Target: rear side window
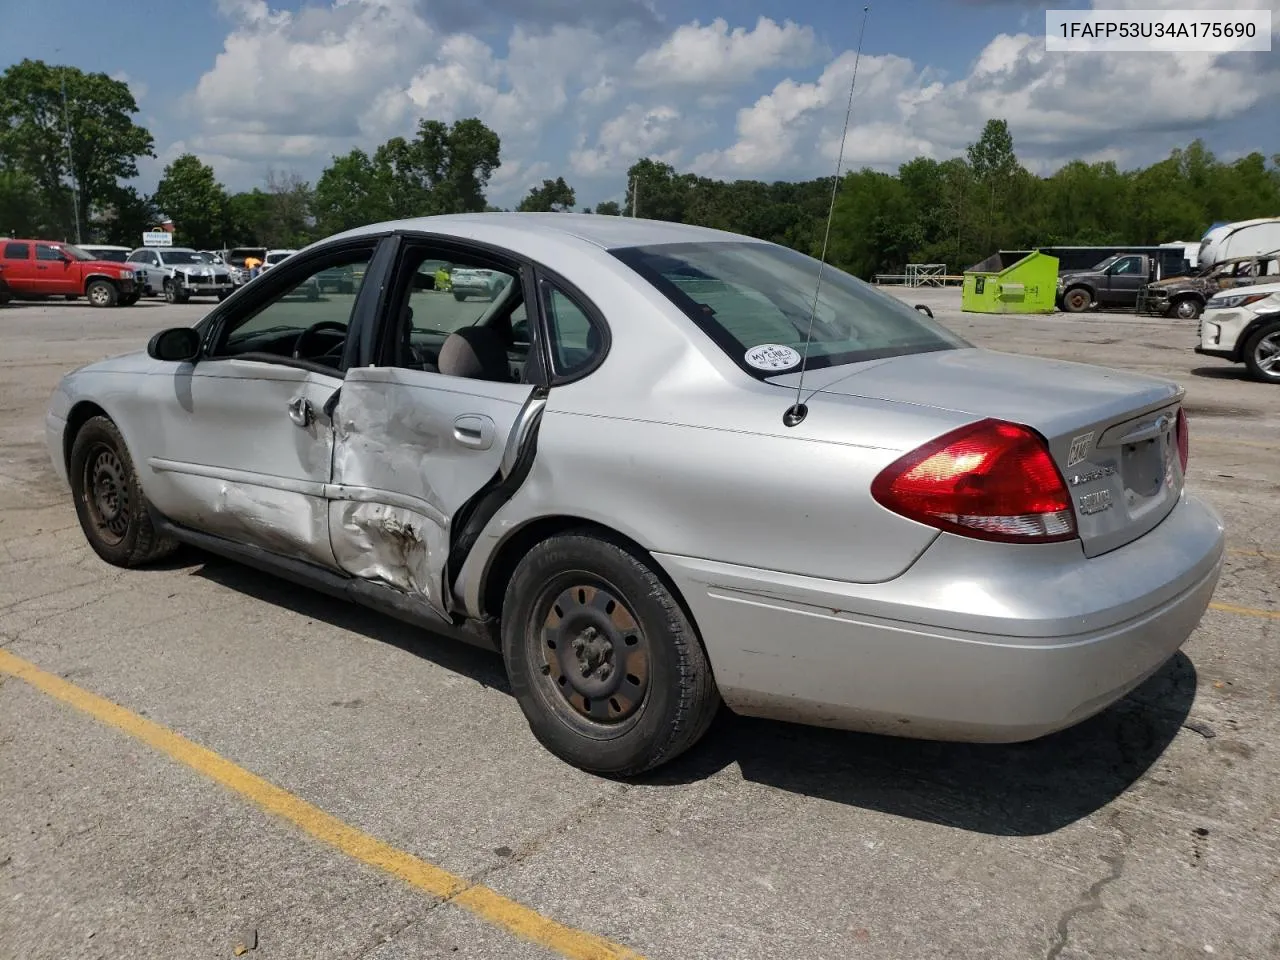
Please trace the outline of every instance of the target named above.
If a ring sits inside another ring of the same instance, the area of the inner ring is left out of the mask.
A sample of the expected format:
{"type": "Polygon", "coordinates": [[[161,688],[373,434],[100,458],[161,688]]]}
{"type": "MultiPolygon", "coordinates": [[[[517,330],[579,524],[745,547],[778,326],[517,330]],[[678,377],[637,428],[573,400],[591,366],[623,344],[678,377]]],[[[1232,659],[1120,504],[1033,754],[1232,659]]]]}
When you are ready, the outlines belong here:
{"type": "Polygon", "coordinates": [[[5,244],[3,251],[3,257],[6,259],[19,259],[24,260],[30,258],[30,248],[28,244],[17,242],[10,242],[5,244]]]}
{"type": "Polygon", "coordinates": [[[970,344],[897,299],[830,265],[822,268],[821,289],[818,293],[819,261],[791,249],[760,241],[671,244],[618,249],[610,251],[663,293],[744,370],[759,378],[800,370],[807,335],[812,325],[807,367],[813,369],[885,357],[966,347],[970,344]]]}
{"type": "Polygon", "coordinates": [[[587,371],[596,361],[604,350],[604,334],[582,308],[564,292],[550,282],[542,281],[542,299],[547,320],[549,341],[554,371],[557,377],[571,377],[587,371]]]}

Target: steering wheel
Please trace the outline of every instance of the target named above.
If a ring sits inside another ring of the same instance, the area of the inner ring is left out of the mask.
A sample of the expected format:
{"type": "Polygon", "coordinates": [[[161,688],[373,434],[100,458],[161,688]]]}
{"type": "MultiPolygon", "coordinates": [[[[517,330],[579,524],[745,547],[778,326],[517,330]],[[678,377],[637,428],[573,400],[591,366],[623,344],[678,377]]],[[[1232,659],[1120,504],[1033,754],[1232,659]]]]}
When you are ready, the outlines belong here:
{"type": "Polygon", "coordinates": [[[303,359],[303,346],[317,333],[324,330],[331,330],[340,332],[345,339],[348,328],[346,324],[332,320],[322,320],[312,325],[301,332],[295,341],[292,355],[294,359],[303,359]]]}

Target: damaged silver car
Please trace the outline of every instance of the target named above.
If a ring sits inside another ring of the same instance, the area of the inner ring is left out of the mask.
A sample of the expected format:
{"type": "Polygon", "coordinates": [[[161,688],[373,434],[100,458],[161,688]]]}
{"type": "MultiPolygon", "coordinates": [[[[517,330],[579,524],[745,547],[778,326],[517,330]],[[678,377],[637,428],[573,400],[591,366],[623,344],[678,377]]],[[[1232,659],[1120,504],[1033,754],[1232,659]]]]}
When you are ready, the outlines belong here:
{"type": "Polygon", "coordinates": [[[570,214],[475,214],[383,223],[337,235],[296,253],[189,327],[157,332],[145,351],[92,364],[63,378],[47,412],[47,443],[93,549],[109,563],[136,567],[186,542],[502,653],[513,691],[537,738],[560,757],[589,771],[630,775],[670,760],[701,737],[722,702],[742,713],[914,737],[983,741],[1026,741],[1100,712],[1160,668],[1195,629],[1218,582],[1224,531],[1213,509],[1183,488],[1190,443],[1178,384],[1145,376],[978,349],[898,300],[830,267],[777,244],[687,225],[570,214]],[[493,302],[460,301],[435,285],[441,262],[505,277],[493,302]],[[356,279],[348,290],[315,283],[337,270],[356,279]]]}

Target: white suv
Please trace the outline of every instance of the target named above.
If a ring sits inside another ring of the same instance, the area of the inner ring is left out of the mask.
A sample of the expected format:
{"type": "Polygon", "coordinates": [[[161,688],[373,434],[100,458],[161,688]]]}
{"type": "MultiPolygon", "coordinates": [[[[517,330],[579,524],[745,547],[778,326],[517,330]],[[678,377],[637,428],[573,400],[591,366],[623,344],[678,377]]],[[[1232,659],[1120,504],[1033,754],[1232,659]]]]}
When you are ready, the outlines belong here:
{"type": "Polygon", "coordinates": [[[1195,348],[1196,353],[1244,364],[1253,380],[1280,384],[1280,283],[1269,283],[1225,290],[1210,298],[1200,319],[1199,344],[1195,348]]]}

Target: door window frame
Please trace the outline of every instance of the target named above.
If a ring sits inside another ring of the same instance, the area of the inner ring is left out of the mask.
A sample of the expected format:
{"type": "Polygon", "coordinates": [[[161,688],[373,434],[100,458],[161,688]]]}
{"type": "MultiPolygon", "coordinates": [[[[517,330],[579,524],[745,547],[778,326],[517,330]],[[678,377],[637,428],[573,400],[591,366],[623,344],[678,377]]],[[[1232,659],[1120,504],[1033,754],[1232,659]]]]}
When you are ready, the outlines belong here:
{"type": "Polygon", "coordinates": [[[195,363],[213,360],[240,359],[299,368],[341,379],[348,368],[370,363],[372,334],[376,331],[388,270],[395,257],[399,239],[388,232],[344,238],[292,256],[217,307],[195,326],[201,334],[201,352],[195,363]],[[344,350],[338,365],[334,367],[301,358],[263,353],[218,355],[214,352],[229,322],[257,314],[305,279],[326,268],[322,265],[345,253],[349,254],[364,249],[370,250],[364,277],[352,307],[344,350]]]}
{"type": "Polygon", "coordinates": [[[399,305],[408,296],[411,277],[421,259],[440,259],[453,262],[462,261],[512,274],[519,278],[530,334],[530,354],[525,367],[536,375],[526,375],[530,386],[551,387],[567,384],[588,376],[598,368],[609,352],[612,340],[609,326],[602,312],[590,298],[562,275],[541,263],[509,249],[484,242],[422,231],[402,231],[395,235],[401,242],[386,290],[377,307],[378,329],[368,362],[391,366],[399,319],[399,305]],[[548,285],[567,297],[600,332],[601,348],[591,362],[569,375],[556,374],[550,347],[550,326],[543,297],[548,285]],[[425,247],[429,253],[425,258],[417,255],[425,247]]]}

